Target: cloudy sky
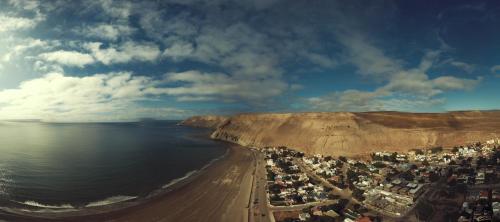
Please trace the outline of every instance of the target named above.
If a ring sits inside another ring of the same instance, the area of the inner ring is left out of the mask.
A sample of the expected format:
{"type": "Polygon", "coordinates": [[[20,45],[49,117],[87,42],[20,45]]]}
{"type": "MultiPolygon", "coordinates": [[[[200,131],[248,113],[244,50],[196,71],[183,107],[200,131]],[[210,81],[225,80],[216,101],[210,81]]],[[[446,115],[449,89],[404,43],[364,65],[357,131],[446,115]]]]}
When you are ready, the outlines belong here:
{"type": "Polygon", "coordinates": [[[215,0],[129,1],[68,1],[0,0],[0,119],[42,119],[48,121],[119,121],[143,118],[177,119],[200,114],[229,114],[243,112],[358,111],[392,110],[418,112],[439,112],[455,110],[500,109],[500,4],[495,1],[442,1],[424,4],[420,1],[290,1],[271,0],[241,1],[215,0]]]}

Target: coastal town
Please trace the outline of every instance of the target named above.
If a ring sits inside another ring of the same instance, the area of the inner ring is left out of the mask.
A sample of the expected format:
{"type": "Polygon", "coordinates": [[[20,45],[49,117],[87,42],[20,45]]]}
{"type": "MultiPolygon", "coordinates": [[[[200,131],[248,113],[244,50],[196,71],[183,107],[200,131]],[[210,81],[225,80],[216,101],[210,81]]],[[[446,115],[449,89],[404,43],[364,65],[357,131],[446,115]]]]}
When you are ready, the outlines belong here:
{"type": "Polygon", "coordinates": [[[424,149],[414,149],[406,153],[388,152],[376,152],[364,157],[357,158],[335,157],[323,155],[308,155],[287,147],[267,147],[257,151],[262,157],[265,169],[264,188],[265,192],[264,198],[269,215],[262,213],[262,217],[269,217],[269,221],[342,221],[346,222],[393,221],[456,221],[460,222],[485,221],[500,221],[500,140],[496,138],[486,141],[466,144],[447,149],[436,147],[424,149]]]}

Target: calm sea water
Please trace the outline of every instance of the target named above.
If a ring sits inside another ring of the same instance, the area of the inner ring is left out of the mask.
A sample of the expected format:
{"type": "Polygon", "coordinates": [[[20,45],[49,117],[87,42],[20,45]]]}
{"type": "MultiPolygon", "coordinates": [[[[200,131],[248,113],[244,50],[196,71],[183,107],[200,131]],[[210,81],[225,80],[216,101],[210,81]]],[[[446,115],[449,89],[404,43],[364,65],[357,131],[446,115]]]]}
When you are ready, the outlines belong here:
{"type": "Polygon", "coordinates": [[[172,121],[152,121],[137,123],[93,123],[75,124],[24,122],[0,122],[0,205],[11,203],[59,209],[102,205],[148,195],[152,191],[159,189],[195,170],[200,169],[214,159],[223,155],[226,151],[226,144],[207,139],[208,130],[178,126],[172,121]]]}

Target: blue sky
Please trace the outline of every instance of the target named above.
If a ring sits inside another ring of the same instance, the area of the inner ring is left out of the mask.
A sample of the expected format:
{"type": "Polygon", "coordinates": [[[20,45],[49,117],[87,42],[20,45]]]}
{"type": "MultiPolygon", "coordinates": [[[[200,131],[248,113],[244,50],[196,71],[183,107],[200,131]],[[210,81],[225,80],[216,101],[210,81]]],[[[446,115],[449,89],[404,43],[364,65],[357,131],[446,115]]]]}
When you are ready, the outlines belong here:
{"type": "Polygon", "coordinates": [[[500,109],[500,4],[495,1],[440,1],[423,3],[419,1],[284,1],[277,0],[239,1],[216,0],[212,1],[195,0],[179,1],[32,1],[0,0],[0,119],[42,119],[48,121],[123,121],[144,118],[178,119],[193,115],[251,112],[354,111],[368,111],[389,110],[415,112],[440,112],[456,110],[500,109]]]}

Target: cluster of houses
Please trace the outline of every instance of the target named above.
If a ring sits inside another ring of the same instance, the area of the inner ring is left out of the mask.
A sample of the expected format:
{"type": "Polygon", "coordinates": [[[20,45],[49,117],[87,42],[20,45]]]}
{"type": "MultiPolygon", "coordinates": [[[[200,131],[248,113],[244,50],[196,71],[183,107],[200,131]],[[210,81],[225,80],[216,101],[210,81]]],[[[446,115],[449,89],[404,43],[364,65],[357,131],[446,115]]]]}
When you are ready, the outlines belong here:
{"type": "Polygon", "coordinates": [[[278,206],[301,205],[299,204],[313,203],[328,200],[329,196],[329,190],[300,170],[293,160],[299,153],[292,150],[271,148],[267,148],[264,150],[266,157],[266,167],[268,179],[268,192],[271,205],[278,206]]]}
{"type": "Polygon", "coordinates": [[[343,173],[343,167],[344,163],[342,161],[334,159],[330,157],[323,157],[320,155],[316,155],[311,157],[303,156],[302,161],[312,172],[326,180],[333,185],[341,188],[345,188],[345,181],[343,173]]]}
{"type": "Polygon", "coordinates": [[[351,207],[346,207],[345,202],[343,203],[345,204],[339,203],[329,205],[315,206],[308,208],[304,209],[302,213],[299,214],[298,219],[300,221],[329,221],[358,222],[371,222],[377,218],[372,216],[371,217],[363,215],[364,214],[357,211],[367,211],[367,209],[361,209],[355,210],[351,207]],[[337,212],[341,212],[340,214],[337,212]]]}
{"type": "Polygon", "coordinates": [[[475,221],[479,222],[496,221],[500,221],[500,190],[484,189],[486,190],[480,190],[472,191],[468,192],[465,202],[463,203],[458,222],[470,222],[475,221]]]}
{"type": "MultiPolygon", "coordinates": [[[[277,206],[296,205],[310,203],[319,203],[325,200],[336,200],[329,187],[335,187],[339,190],[351,193],[353,200],[359,203],[364,208],[384,215],[398,217],[405,215],[416,206],[419,199],[432,183],[440,181],[450,184],[464,184],[477,187],[498,184],[500,177],[500,164],[497,157],[500,147],[500,140],[496,139],[481,143],[476,143],[458,147],[451,150],[444,150],[440,147],[433,148],[426,150],[414,150],[404,154],[395,152],[376,152],[371,155],[372,161],[348,159],[344,157],[335,158],[321,155],[307,156],[300,152],[284,148],[267,148],[262,151],[266,154],[268,181],[268,190],[271,204],[277,206]],[[331,184],[326,187],[321,184],[331,184]],[[306,173],[313,173],[312,177],[306,173]],[[303,167],[306,172],[301,171],[303,167]]],[[[500,219],[500,191],[490,189],[489,191],[482,191],[478,193],[469,193],[468,198],[463,207],[459,221],[494,221],[500,219]]],[[[337,218],[339,214],[345,220],[357,221],[363,215],[351,209],[342,212],[323,207],[314,207],[308,212],[301,213],[298,219],[306,221],[313,217],[328,216],[337,218]],[[353,212],[349,218],[349,211],[353,212]]]]}
{"type": "Polygon", "coordinates": [[[344,189],[348,188],[353,193],[353,197],[368,207],[383,214],[394,216],[399,216],[403,215],[413,207],[415,202],[425,190],[426,184],[429,183],[430,172],[440,172],[437,168],[424,166],[418,167],[416,166],[412,167],[408,162],[408,156],[405,154],[401,154],[385,152],[379,152],[372,155],[376,161],[365,161],[349,159],[345,158],[345,162],[338,159],[317,155],[310,157],[302,157],[302,162],[316,174],[340,189],[344,189]]]}
{"type": "Polygon", "coordinates": [[[363,203],[369,206],[382,213],[398,217],[406,214],[414,205],[419,196],[424,192],[425,188],[425,184],[407,183],[403,183],[399,180],[396,180],[391,183],[381,184],[373,189],[369,190],[364,193],[365,199],[363,203]]]}
{"type": "Polygon", "coordinates": [[[471,158],[477,161],[482,157],[486,157],[491,155],[496,149],[496,148],[500,143],[500,139],[493,139],[483,143],[479,142],[475,143],[467,144],[469,145],[455,147],[451,150],[444,152],[442,148],[438,147],[425,150],[416,149],[408,152],[408,159],[411,161],[429,164],[432,165],[455,165],[460,164],[464,161],[472,159],[471,158]]]}

